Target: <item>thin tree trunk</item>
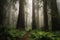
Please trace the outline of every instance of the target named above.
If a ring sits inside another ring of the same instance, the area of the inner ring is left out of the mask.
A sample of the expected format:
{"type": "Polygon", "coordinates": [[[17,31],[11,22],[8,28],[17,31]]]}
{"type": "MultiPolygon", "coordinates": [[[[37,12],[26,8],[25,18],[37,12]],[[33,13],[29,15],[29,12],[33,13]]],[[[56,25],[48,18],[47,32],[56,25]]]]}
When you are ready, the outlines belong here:
{"type": "Polygon", "coordinates": [[[37,27],[39,30],[39,0],[37,0],[37,6],[36,4],[37,8],[37,20],[36,18],[37,22],[37,27]]]}
{"type": "Polygon", "coordinates": [[[34,5],[35,7],[34,2],[35,4],[34,0],[31,2],[33,3],[32,7],[33,5],[32,10],[32,29],[36,29],[36,25],[35,14],[35,9],[34,5]]]}

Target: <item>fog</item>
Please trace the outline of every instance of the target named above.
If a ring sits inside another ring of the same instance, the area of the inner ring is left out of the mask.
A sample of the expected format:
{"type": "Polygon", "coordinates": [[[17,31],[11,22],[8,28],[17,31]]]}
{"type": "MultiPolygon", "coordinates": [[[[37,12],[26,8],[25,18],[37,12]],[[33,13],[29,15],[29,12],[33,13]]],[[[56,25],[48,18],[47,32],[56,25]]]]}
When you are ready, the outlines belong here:
{"type": "Polygon", "coordinates": [[[57,4],[59,15],[60,13],[60,0],[57,0],[57,4]]]}
{"type": "MultiPolygon", "coordinates": [[[[25,5],[24,7],[26,8],[24,10],[25,10],[24,12],[25,12],[25,26],[26,26],[26,28],[30,28],[31,29],[31,26],[32,26],[32,0],[26,0],[25,2],[27,3],[25,5]]],[[[13,6],[12,5],[10,10],[10,15],[12,16],[10,17],[10,25],[14,24],[16,26],[18,15],[19,14],[19,1],[16,2],[15,6],[17,8],[13,9],[13,6]],[[15,15],[13,16],[13,15],[15,15]],[[16,18],[14,19],[14,18],[16,18]],[[14,21],[15,20],[15,21],[14,21]]],[[[43,16],[43,8],[42,7],[39,9],[39,28],[44,26],[44,16],[43,16]]],[[[57,0],[57,7],[58,7],[58,11],[60,13],[60,0],[57,0]]],[[[51,18],[50,17],[52,17],[50,15],[48,16],[49,18],[48,19],[49,19],[49,23],[51,22],[51,18]]],[[[40,6],[42,5],[43,6],[43,2],[42,2],[39,4],[40,6]],[[40,5],[40,4],[42,4],[40,5]]],[[[35,12],[36,12],[36,11],[35,12]]],[[[50,25],[50,24],[49,24],[50,25]]],[[[28,29],[27,30],[28,30],[28,29]]]]}

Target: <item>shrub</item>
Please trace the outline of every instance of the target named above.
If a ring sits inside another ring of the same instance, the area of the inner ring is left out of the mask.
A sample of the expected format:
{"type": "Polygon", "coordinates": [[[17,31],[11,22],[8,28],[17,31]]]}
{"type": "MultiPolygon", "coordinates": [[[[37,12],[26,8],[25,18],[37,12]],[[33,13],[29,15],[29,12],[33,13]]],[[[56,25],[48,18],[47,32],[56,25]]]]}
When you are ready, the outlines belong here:
{"type": "MultiPolygon", "coordinates": [[[[48,32],[37,30],[32,30],[30,31],[29,32],[30,35],[29,40],[56,40],[54,39],[59,40],[60,40],[59,38],[57,38],[53,37],[57,35],[52,32],[48,32]]],[[[0,32],[0,36],[2,36],[0,38],[6,37],[4,38],[7,40],[16,40],[18,38],[22,38],[26,33],[26,31],[21,31],[16,29],[10,28],[3,28],[4,30],[0,32]]],[[[0,39],[0,40],[1,40],[2,39],[0,39]]]]}

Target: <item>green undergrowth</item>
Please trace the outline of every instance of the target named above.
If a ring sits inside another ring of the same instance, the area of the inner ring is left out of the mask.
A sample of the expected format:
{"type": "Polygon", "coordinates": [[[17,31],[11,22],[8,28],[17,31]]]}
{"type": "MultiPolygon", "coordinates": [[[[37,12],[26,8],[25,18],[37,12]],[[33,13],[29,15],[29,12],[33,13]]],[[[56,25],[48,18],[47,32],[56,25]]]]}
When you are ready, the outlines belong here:
{"type": "MultiPolygon", "coordinates": [[[[31,31],[29,31],[29,35],[30,35],[29,40],[43,40],[46,39],[46,40],[60,40],[60,37],[59,36],[60,35],[59,32],[45,32],[45,31],[40,31],[40,30],[31,30],[31,31]],[[59,34],[59,35],[58,35],[59,34]]],[[[7,40],[16,40],[17,37],[21,38],[22,37],[24,36],[24,34],[26,34],[27,31],[21,31],[14,28],[6,28],[6,29],[5,28],[3,32],[0,32],[0,37],[2,34],[5,34],[7,38],[7,40]]]]}
{"type": "Polygon", "coordinates": [[[30,34],[31,34],[31,40],[45,40],[43,39],[48,40],[53,40],[56,39],[52,36],[57,36],[51,32],[47,32],[38,30],[32,30],[30,34]]]}

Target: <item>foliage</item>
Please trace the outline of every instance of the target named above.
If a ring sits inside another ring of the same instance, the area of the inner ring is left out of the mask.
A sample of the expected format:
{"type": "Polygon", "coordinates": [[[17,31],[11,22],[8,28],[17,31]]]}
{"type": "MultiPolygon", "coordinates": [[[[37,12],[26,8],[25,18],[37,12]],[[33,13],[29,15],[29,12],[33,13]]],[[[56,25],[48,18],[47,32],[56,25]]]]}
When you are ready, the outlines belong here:
{"type": "Polygon", "coordinates": [[[54,36],[54,34],[50,32],[46,32],[37,30],[35,30],[31,32],[31,39],[34,40],[44,40],[42,39],[49,40],[53,40],[55,38],[51,36],[54,36]]]}
{"type": "Polygon", "coordinates": [[[25,31],[22,31],[14,29],[8,29],[5,31],[9,33],[7,34],[9,34],[13,37],[18,37],[16,36],[21,37],[25,34],[25,31]]]}
{"type": "MultiPolygon", "coordinates": [[[[60,38],[54,37],[58,35],[58,33],[52,32],[48,32],[37,30],[32,30],[28,32],[30,33],[30,35],[29,40],[45,40],[43,39],[48,40],[60,40],[60,38]]],[[[1,29],[4,31],[0,32],[0,36],[4,34],[5,34],[5,35],[7,38],[7,40],[16,40],[17,37],[21,38],[25,35],[23,34],[26,34],[26,31],[21,31],[14,28],[8,28],[4,27],[6,28],[1,29]],[[5,30],[3,30],[3,29],[4,29],[5,30]]]]}
{"type": "Polygon", "coordinates": [[[16,30],[15,28],[10,28],[4,27],[2,28],[1,29],[0,36],[4,36],[8,38],[5,39],[10,40],[16,40],[16,37],[22,37],[25,33],[25,31],[16,30]]]}

